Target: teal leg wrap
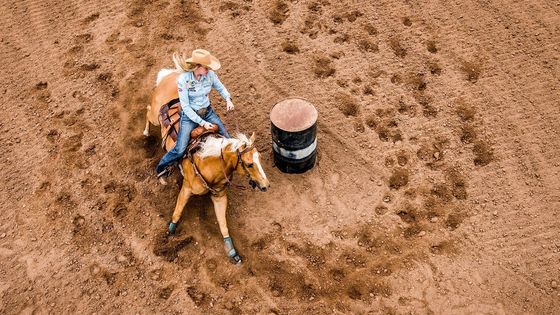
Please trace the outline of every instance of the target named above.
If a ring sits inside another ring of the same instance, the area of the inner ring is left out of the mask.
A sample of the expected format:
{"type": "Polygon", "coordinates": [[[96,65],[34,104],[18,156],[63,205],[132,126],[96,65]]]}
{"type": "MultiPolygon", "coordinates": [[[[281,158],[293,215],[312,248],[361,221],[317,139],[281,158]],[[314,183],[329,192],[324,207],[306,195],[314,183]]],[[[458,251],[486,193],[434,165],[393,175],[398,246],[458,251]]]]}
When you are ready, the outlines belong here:
{"type": "Polygon", "coordinates": [[[177,223],[170,222],[168,228],[169,235],[170,234],[174,234],[176,230],[177,224],[177,223]]]}
{"type": "Polygon", "coordinates": [[[231,237],[225,237],[224,240],[225,245],[225,249],[227,253],[230,258],[231,262],[237,265],[239,265],[242,261],[242,259],[235,249],[231,237]]]}
{"type": "Polygon", "coordinates": [[[225,247],[226,253],[227,253],[229,257],[233,257],[237,255],[237,253],[234,247],[232,239],[229,236],[224,238],[225,247]]]}

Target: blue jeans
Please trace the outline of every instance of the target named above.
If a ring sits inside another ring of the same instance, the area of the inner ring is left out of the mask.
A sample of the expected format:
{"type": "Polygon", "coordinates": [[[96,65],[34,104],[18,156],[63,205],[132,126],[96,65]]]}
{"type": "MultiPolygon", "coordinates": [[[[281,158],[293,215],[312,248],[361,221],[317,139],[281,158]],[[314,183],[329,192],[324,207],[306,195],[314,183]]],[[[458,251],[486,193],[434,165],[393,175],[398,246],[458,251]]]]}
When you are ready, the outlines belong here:
{"type": "MultiPolygon", "coordinates": [[[[180,125],[175,146],[163,156],[156,168],[156,174],[161,173],[170,165],[177,161],[181,160],[187,149],[190,138],[191,131],[196,128],[198,124],[189,119],[181,110],[180,117],[180,125]]],[[[209,106],[207,112],[202,119],[213,124],[219,125],[219,133],[228,138],[230,138],[230,136],[221,120],[211,107],[209,106]]]]}
{"type": "Polygon", "coordinates": [[[215,111],[213,109],[211,106],[208,106],[208,111],[204,117],[201,117],[206,121],[216,125],[218,125],[220,134],[227,138],[231,138],[222,121],[215,111]]]}

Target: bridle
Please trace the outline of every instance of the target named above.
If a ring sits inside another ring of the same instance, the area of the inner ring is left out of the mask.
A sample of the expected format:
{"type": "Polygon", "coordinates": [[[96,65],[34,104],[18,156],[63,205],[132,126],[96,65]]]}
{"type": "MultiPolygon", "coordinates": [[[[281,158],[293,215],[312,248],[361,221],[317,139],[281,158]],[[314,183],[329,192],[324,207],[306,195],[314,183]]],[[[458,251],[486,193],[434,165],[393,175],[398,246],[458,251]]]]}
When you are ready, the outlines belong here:
{"type": "MultiPolygon", "coordinates": [[[[253,181],[247,168],[246,163],[242,160],[241,156],[246,153],[250,151],[254,148],[254,145],[250,145],[248,146],[247,146],[242,150],[237,149],[236,152],[237,160],[235,165],[234,170],[238,168],[239,164],[241,164],[247,178],[249,178],[250,182],[253,181]]],[[[224,163],[225,162],[223,154],[223,150],[222,148],[221,155],[221,164],[223,173],[226,180],[228,184],[233,185],[231,186],[244,190],[248,188],[245,186],[233,183],[230,178],[225,172],[225,168],[224,163]]],[[[232,178],[233,174],[233,172],[231,176],[232,178]]]]}
{"type": "MultiPolygon", "coordinates": [[[[242,167],[245,174],[249,179],[250,185],[254,188],[258,185],[251,177],[246,164],[242,159],[241,156],[256,147],[252,144],[247,146],[242,150],[238,149],[236,150],[237,160],[234,169],[235,171],[240,163],[242,167]]],[[[228,184],[239,189],[243,190],[247,189],[247,187],[233,183],[230,178],[233,176],[233,173],[228,177],[225,171],[225,162],[223,153],[225,148],[223,146],[220,153],[220,161],[222,169],[223,174],[228,184]]],[[[210,187],[206,181],[200,173],[196,165],[192,159],[192,162],[196,175],[202,180],[204,187],[208,189],[212,194],[216,195],[225,189],[225,187],[219,191],[210,187]]],[[[238,126],[236,117],[232,112],[232,116],[237,130],[238,130],[238,126]]]]}
{"type": "MultiPolygon", "coordinates": [[[[236,164],[234,170],[241,164],[246,175],[250,182],[251,186],[255,187],[256,183],[252,178],[251,180],[250,174],[247,168],[246,163],[242,160],[241,156],[255,147],[253,145],[249,145],[242,150],[237,149],[236,152],[237,159],[236,164]]],[[[210,191],[213,195],[217,195],[225,189],[225,186],[219,190],[212,188],[204,178],[200,172],[193,158],[191,161],[195,173],[199,178],[202,182],[204,187],[210,191]]],[[[225,162],[223,154],[224,150],[222,147],[221,152],[220,161],[222,169],[223,174],[228,184],[232,185],[232,186],[243,190],[248,188],[244,187],[246,186],[236,184],[231,181],[230,177],[232,177],[233,173],[229,176],[226,175],[224,163],[225,162]]]]}
{"type": "Polygon", "coordinates": [[[236,170],[238,166],[240,162],[244,171],[247,177],[250,178],[250,175],[245,162],[242,160],[241,156],[246,153],[250,151],[254,148],[254,145],[249,145],[251,146],[247,146],[242,150],[241,151],[238,149],[236,150],[237,154],[237,162],[235,168],[236,170]]]}

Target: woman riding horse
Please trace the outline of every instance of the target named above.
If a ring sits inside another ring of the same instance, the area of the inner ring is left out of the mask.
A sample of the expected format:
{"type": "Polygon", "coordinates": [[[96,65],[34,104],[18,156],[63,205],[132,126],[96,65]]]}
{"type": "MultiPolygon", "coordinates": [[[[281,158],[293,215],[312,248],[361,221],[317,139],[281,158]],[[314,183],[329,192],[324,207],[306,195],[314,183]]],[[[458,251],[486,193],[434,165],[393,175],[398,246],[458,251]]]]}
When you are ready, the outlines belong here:
{"type": "Polygon", "coordinates": [[[215,87],[226,100],[228,110],[234,109],[229,94],[220,82],[214,72],[207,69],[219,69],[219,62],[205,50],[194,50],[191,58],[174,54],[173,58],[176,69],[161,69],[146,114],[146,124],[143,134],[148,137],[150,123],[160,127],[165,149],[175,153],[166,154],[158,166],[162,180],[166,174],[166,166],[182,158],[190,136],[190,132],[197,124],[209,128],[214,124],[218,125],[220,132],[225,138],[208,137],[202,145],[201,149],[189,159],[182,159],[183,181],[168,229],[169,234],[174,234],[183,211],[191,195],[202,195],[210,193],[217,219],[224,242],[226,253],[234,263],[241,263],[241,258],[235,248],[227,226],[226,213],[228,203],[226,189],[234,172],[248,177],[251,186],[265,192],[270,185],[261,163],[261,156],[255,145],[255,133],[249,138],[240,133],[234,138],[230,138],[220,119],[210,107],[208,96],[211,86],[215,87]],[[171,137],[167,137],[166,127],[160,122],[158,117],[161,107],[178,98],[180,99],[182,111],[180,119],[181,122],[176,145],[171,137]],[[200,108],[206,109],[206,113],[194,113],[200,108]]]}
{"type": "Polygon", "coordinates": [[[183,157],[188,146],[190,138],[191,131],[198,126],[202,126],[206,129],[212,129],[214,124],[218,126],[220,134],[229,139],[230,136],[221,120],[212,108],[208,96],[213,86],[226,101],[227,107],[227,111],[233,110],[234,106],[228,91],[220,81],[215,71],[221,67],[219,60],[207,51],[202,49],[197,49],[192,52],[191,57],[185,60],[176,54],[174,60],[177,67],[184,71],[177,79],[177,88],[181,106],[180,117],[180,125],[175,146],[163,156],[156,168],[156,174],[162,184],[166,184],[165,178],[169,175],[172,165],[183,157]]]}

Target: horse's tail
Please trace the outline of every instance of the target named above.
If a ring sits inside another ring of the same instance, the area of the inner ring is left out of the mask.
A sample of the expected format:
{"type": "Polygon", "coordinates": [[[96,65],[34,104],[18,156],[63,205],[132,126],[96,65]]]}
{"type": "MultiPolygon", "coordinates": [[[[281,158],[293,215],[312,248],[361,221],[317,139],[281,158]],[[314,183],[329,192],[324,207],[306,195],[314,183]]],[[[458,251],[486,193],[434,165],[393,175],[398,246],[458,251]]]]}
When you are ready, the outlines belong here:
{"type": "Polygon", "coordinates": [[[174,72],[179,73],[193,70],[194,66],[193,64],[186,61],[188,59],[185,53],[181,54],[174,52],[172,57],[174,65],[175,65],[175,69],[168,68],[160,70],[157,76],[156,83],[156,87],[160,83],[163,78],[170,74],[174,72]]]}
{"type": "Polygon", "coordinates": [[[165,68],[167,69],[162,69],[158,72],[156,82],[156,86],[160,85],[159,84],[163,79],[165,77],[174,72],[178,72],[178,70],[177,69],[173,69],[165,68]]]}

